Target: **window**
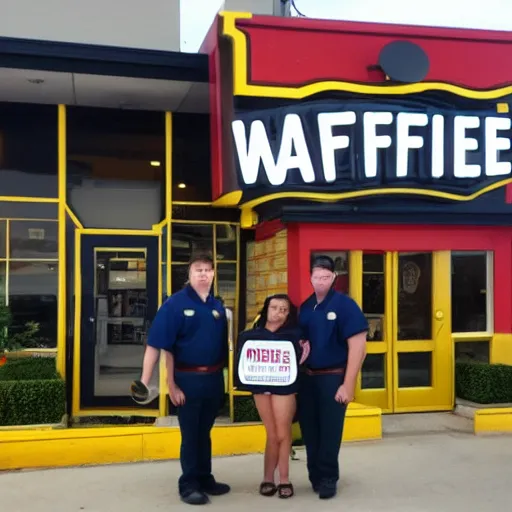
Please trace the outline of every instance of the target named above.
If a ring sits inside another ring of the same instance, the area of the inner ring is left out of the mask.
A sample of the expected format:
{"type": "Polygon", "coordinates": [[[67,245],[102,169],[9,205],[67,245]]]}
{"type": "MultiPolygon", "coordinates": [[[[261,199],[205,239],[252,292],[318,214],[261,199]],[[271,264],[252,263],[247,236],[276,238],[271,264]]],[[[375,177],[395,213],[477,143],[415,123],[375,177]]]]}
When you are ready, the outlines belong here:
{"type": "Polygon", "coordinates": [[[173,201],[191,201],[208,202],[212,200],[211,179],[210,119],[208,115],[200,114],[178,114],[173,114],[173,188],[172,193],[173,201]]]}
{"type": "Polygon", "coordinates": [[[457,362],[467,362],[465,361],[473,362],[490,363],[490,345],[489,341],[481,341],[465,342],[461,341],[455,343],[455,358],[457,362]]]}
{"type": "Polygon", "coordinates": [[[68,107],[68,150],[67,175],[68,203],[85,227],[133,229],[149,229],[165,217],[165,115],[161,112],[154,112],[75,107],[68,107]]]}
{"type": "Polygon", "coordinates": [[[58,194],[58,110],[56,106],[15,103],[0,103],[0,187],[2,196],[14,196],[48,198],[56,198],[58,194]]]}
{"type": "Polygon", "coordinates": [[[42,348],[55,348],[57,341],[58,249],[57,222],[53,220],[28,220],[12,218],[0,220],[0,301],[9,307],[12,316],[10,332],[21,333],[25,331],[29,322],[36,322],[39,328],[35,336],[35,346],[42,348]]]}
{"type": "MultiPolygon", "coordinates": [[[[237,278],[237,256],[238,230],[236,225],[224,223],[216,224],[205,224],[173,222],[171,232],[172,236],[171,249],[171,282],[172,294],[183,288],[188,278],[188,263],[192,255],[198,253],[208,254],[215,260],[216,272],[214,284],[214,293],[222,298],[226,307],[234,309],[236,304],[237,278]]],[[[163,261],[167,260],[166,248],[162,247],[163,261]]],[[[163,271],[168,270],[164,264],[163,271]]]]}
{"type": "Polygon", "coordinates": [[[56,348],[57,332],[57,303],[58,281],[58,262],[13,261],[12,259],[9,263],[9,281],[8,285],[9,307],[11,311],[13,321],[12,328],[15,333],[23,330],[27,322],[35,322],[39,324],[39,331],[36,336],[40,339],[38,345],[45,348],[56,348]]]}
{"type": "Polygon", "coordinates": [[[479,332],[493,332],[492,317],[492,252],[467,252],[452,252],[451,264],[452,332],[456,333],[479,332]]]}
{"type": "Polygon", "coordinates": [[[386,286],[385,273],[385,253],[368,253],[364,252],[363,257],[362,309],[369,323],[368,341],[376,342],[384,340],[384,321],[386,313],[385,309],[385,290],[386,286]]]}

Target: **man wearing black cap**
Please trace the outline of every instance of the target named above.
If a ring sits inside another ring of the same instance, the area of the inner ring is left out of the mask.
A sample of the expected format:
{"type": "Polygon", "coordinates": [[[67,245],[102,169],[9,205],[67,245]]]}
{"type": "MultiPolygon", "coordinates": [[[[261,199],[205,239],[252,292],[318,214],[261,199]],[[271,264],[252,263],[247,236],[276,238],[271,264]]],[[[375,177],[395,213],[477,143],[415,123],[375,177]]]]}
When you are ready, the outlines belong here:
{"type": "Polygon", "coordinates": [[[307,465],[309,478],[314,490],[322,500],[335,497],[339,471],[338,458],[347,406],[354,398],[357,377],[366,354],[366,338],[368,323],[360,308],[351,298],[334,290],[333,286],[336,279],[334,260],[327,256],[317,256],[311,262],[311,282],[314,292],[302,305],[300,309],[299,321],[307,339],[310,341],[311,351],[301,378],[301,384],[299,394],[299,421],[307,455],[307,465]]]}

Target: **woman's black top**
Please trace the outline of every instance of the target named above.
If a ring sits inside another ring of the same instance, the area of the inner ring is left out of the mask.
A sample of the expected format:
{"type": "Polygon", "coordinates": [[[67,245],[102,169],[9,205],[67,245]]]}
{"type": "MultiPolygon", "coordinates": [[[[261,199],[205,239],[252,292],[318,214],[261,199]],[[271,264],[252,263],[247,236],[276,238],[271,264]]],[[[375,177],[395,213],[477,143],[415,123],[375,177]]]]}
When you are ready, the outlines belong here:
{"type": "Polygon", "coordinates": [[[245,343],[251,340],[258,341],[262,340],[267,341],[288,341],[292,343],[294,349],[297,366],[297,370],[299,370],[299,362],[302,355],[302,349],[300,345],[300,340],[304,339],[301,329],[297,327],[283,327],[278,330],[273,332],[261,327],[257,327],[243,332],[238,336],[236,359],[234,371],[235,371],[235,382],[238,390],[248,391],[254,394],[263,394],[288,395],[297,393],[298,389],[298,371],[297,378],[292,384],[279,386],[271,385],[267,385],[263,382],[260,384],[243,384],[240,379],[239,370],[240,359],[245,343]]]}

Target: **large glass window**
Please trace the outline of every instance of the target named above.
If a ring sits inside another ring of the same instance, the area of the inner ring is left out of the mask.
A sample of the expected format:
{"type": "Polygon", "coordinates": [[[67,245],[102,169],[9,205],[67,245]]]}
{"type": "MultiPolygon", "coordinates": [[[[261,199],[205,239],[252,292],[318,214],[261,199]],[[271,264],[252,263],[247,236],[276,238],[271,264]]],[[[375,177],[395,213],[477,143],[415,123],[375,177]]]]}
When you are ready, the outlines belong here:
{"type": "Polygon", "coordinates": [[[56,348],[57,332],[57,303],[58,281],[58,262],[13,261],[12,259],[9,263],[9,286],[8,291],[9,305],[12,315],[13,322],[12,327],[13,332],[20,332],[24,330],[28,322],[35,322],[40,326],[36,336],[38,346],[46,348],[56,348]]]}
{"type": "Polygon", "coordinates": [[[56,106],[15,103],[0,103],[0,196],[14,196],[56,198],[58,194],[58,111],[56,106]]]}
{"type": "MultiPolygon", "coordinates": [[[[95,368],[94,391],[95,396],[125,396],[131,382],[140,375],[140,367],[144,352],[144,343],[147,338],[149,323],[147,319],[148,302],[146,268],[146,254],[145,250],[121,251],[99,250],[95,254],[96,281],[94,290],[95,300],[95,368]]],[[[152,377],[151,385],[158,385],[158,367],[152,377]]]]}
{"type": "Polygon", "coordinates": [[[26,348],[38,347],[45,348],[55,348],[57,343],[58,251],[57,220],[30,220],[11,218],[13,219],[0,219],[0,301],[9,307],[12,319],[9,333],[17,334],[28,333],[31,329],[29,324],[36,323],[38,328],[32,335],[19,339],[26,348]]]}
{"type": "Polygon", "coordinates": [[[6,290],[5,286],[6,282],[6,262],[4,261],[0,261],[0,304],[6,304],[7,301],[6,296],[6,290]]]}
{"type": "Polygon", "coordinates": [[[208,115],[200,114],[173,114],[173,187],[172,196],[174,201],[195,201],[208,202],[212,200],[211,181],[210,136],[210,119],[208,115]]]}
{"type": "MultiPolygon", "coordinates": [[[[188,278],[188,262],[193,254],[202,253],[208,254],[215,260],[216,276],[214,284],[214,293],[224,301],[225,306],[234,310],[236,304],[237,266],[237,256],[238,230],[236,225],[224,223],[214,224],[203,224],[174,222],[172,226],[171,257],[171,282],[172,294],[184,287],[188,278]]],[[[164,259],[167,253],[163,248],[164,259]]],[[[166,271],[166,265],[162,268],[166,271]]]]}
{"type": "Polygon", "coordinates": [[[75,107],[68,107],[67,133],[68,152],[67,173],[68,202],[85,227],[134,229],[149,229],[165,217],[165,115],[161,112],[154,112],[75,107]]]}
{"type": "Polygon", "coordinates": [[[57,242],[58,240],[58,223],[51,221],[38,221],[12,220],[10,223],[10,258],[15,259],[58,259],[58,254],[57,242]]]}
{"type": "Polygon", "coordinates": [[[492,254],[485,252],[471,252],[453,252],[451,260],[451,282],[452,332],[456,333],[473,332],[492,332],[492,295],[491,291],[492,281],[492,254]]]}
{"type": "Polygon", "coordinates": [[[385,279],[385,253],[363,253],[362,300],[363,311],[367,318],[369,324],[368,341],[384,341],[384,329],[386,312],[385,303],[386,280],[385,279]]]}

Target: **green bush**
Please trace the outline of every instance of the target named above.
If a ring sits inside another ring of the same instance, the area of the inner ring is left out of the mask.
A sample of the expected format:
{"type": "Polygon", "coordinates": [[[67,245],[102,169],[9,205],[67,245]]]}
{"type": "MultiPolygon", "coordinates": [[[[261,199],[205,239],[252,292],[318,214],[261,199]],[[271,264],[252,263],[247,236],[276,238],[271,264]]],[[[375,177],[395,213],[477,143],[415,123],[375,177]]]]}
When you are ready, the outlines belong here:
{"type": "Polygon", "coordinates": [[[21,358],[8,358],[6,363],[0,367],[0,381],[23,380],[49,380],[60,379],[56,368],[56,362],[54,357],[23,357],[21,358]]]}
{"type": "Polygon", "coordinates": [[[34,380],[0,381],[0,425],[5,426],[59,423],[65,413],[66,393],[64,380],[59,379],[51,380],[34,380]]]}
{"type": "Polygon", "coordinates": [[[0,353],[5,352],[10,352],[26,348],[34,348],[42,345],[44,340],[38,335],[40,328],[38,323],[30,321],[24,325],[22,330],[12,328],[13,322],[13,318],[10,309],[4,302],[0,300],[0,353]]]}
{"type": "Polygon", "coordinates": [[[512,403],[512,366],[499,364],[491,364],[471,362],[456,362],[456,397],[480,404],[505,403],[512,403]]]}
{"type": "Polygon", "coordinates": [[[261,421],[252,396],[242,397],[235,397],[234,408],[234,423],[249,422],[257,422],[261,421]]]}

